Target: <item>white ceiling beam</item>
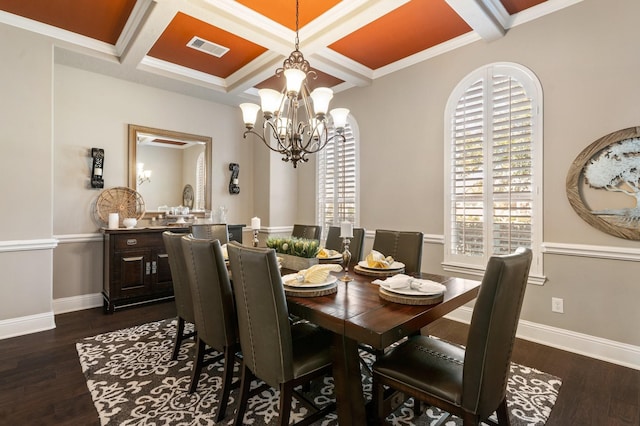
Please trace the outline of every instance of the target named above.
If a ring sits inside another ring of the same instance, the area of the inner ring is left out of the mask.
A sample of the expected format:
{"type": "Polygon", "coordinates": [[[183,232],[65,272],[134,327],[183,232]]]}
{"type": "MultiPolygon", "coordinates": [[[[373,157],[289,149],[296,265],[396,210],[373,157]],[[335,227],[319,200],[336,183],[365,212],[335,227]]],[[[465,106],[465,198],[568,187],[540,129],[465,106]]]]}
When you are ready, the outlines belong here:
{"type": "Polygon", "coordinates": [[[454,11],[459,14],[464,21],[484,40],[489,42],[500,38],[504,36],[506,32],[505,27],[501,22],[500,17],[495,15],[496,11],[495,2],[491,0],[445,0],[454,11]]]}

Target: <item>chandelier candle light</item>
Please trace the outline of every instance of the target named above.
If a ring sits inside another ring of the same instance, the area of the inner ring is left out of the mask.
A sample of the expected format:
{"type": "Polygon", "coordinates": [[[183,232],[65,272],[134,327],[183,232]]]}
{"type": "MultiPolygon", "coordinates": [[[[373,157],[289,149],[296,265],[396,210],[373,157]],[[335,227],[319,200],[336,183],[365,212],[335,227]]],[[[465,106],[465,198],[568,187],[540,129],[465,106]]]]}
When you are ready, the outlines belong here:
{"type": "Polygon", "coordinates": [[[316,72],[310,69],[310,65],[299,50],[298,23],[298,1],[296,1],[295,49],[283,63],[283,66],[274,72],[277,77],[284,75],[286,83],[281,92],[266,88],[258,90],[261,101],[261,106],[251,103],[240,104],[246,129],[244,139],[250,133],[255,135],[270,149],[283,155],[282,161],[291,162],[296,169],[298,162],[308,162],[306,155],[318,152],[336,137],[345,142],[344,131],[349,110],[345,108],[335,108],[329,112],[335,132],[334,136],[329,137],[330,122],[327,113],[330,101],[333,96],[333,91],[325,87],[319,87],[310,92],[307,83],[308,78],[317,78],[316,72]],[[256,122],[257,113],[262,108],[264,118],[262,135],[253,130],[256,122]],[[304,121],[298,117],[299,111],[304,114],[304,121]]]}
{"type": "Polygon", "coordinates": [[[340,236],[343,240],[344,250],[342,255],[343,259],[343,263],[345,274],[339,279],[346,283],[354,279],[348,275],[349,266],[351,259],[351,254],[349,250],[350,240],[353,236],[353,224],[349,222],[342,222],[340,227],[341,231],[340,236]]]}

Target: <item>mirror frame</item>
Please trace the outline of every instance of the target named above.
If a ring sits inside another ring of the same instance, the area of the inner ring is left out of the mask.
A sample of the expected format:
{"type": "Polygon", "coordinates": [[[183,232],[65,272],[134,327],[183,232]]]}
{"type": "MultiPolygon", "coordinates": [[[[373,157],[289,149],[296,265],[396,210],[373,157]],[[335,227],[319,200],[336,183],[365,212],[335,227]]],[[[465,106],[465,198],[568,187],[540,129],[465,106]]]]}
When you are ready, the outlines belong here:
{"type": "MultiPolygon", "coordinates": [[[[137,145],[138,133],[150,133],[161,137],[179,139],[187,141],[200,142],[205,142],[206,173],[205,184],[205,197],[204,204],[206,210],[211,210],[212,174],[211,164],[212,138],[207,136],[186,133],[131,124],[128,124],[128,146],[129,150],[128,157],[128,187],[137,191],[137,171],[136,167],[137,163],[137,145]]],[[[155,211],[146,211],[144,216],[145,218],[161,214],[161,212],[155,211]]]]}

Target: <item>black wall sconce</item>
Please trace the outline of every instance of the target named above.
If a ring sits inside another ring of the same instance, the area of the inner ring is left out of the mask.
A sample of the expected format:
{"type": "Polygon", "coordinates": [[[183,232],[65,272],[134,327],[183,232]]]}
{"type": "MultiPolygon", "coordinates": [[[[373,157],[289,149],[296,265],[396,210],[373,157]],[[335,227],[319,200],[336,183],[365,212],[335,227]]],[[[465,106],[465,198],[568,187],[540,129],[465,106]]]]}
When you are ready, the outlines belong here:
{"type": "Polygon", "coordinates": [[[103,188],[104,186],[103,174],[104,158],[104,149],[96,148],[91,148],[92,163],[91,182],[91,188],[103,188]]]}
{"type": "Polygon", "coordinates": [[[239,194],[240,191],[238,175],[239,175],[239,164],[235,163],[230,163],[229,165],[229,169],[232,173],[231,174],[229,186],[229,193],[232,194],[239,194]]]}

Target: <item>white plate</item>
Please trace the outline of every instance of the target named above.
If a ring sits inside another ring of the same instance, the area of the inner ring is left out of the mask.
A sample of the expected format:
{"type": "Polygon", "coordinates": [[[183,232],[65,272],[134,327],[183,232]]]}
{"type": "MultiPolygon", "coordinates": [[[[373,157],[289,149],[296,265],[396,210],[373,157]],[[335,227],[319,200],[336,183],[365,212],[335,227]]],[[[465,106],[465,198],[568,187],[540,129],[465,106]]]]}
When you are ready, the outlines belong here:
{"type": "Polygon", "coordinates": [[[323,260],[333,260],[342,259],[342,254],[340,253],[338,253],[331,256],[326,257],[322,257],[316,256],[318,259],[323,260]]]}
{"type": "Polygon", "coordinates": [[[401,269],[405,267],[405,264],[401,262],[395,261],[387,268],[376,268],[368,266],[368,264],[366,260],[358,262],[358,266],[371,270],[384,271],[390,270],[392,271],[401,269]]]}
{"type": "Polygon", "coordinates": [[[282,280],[284,285],[290,288],[300,289],[311,288],[315,288],[327,286],[337,281],[337,277],[330,274],[324,282],[320,283],[302,283],[297,280],[298,273],[293,273],[282,276],[282,280]],[[288,284],[290,282],[293,284],[288,284]]]}
{"type": "Polygon", "coordinates": [[[441,291],[427,291],[427,292],[407,287],[397,289],[393,289],[389,286],[385,284],[380,284],[380,287],[387,291],[394,293],[405,295],[414,296],[425,296],[438,295],[444,293],[441,291]]]}

